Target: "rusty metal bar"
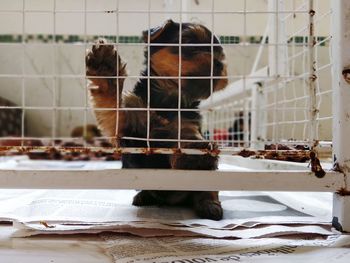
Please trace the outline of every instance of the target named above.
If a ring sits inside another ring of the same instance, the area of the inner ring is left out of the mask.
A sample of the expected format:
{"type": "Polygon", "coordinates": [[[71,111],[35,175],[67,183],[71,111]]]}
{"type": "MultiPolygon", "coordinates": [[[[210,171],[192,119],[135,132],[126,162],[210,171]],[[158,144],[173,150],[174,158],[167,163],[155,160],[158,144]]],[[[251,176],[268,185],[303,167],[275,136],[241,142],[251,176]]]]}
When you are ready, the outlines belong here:
{"type": "Polygon", "coordinates": [[[314,24],[314,17],[316,13],[314,6],[314,0],[309,0],[309,26],[308,45],[308,49],[309,55],[308,59],[309,67],[309,108],[309,134],[310,148],[313,148],[315,144],[317,124],[317,115],[318,113],[316,95],[317,91],[316,86],[317,75],[316,74],[316,62],[317,64],[315,53],[315,46],[317,42],[316,39],[314,29],[315,31],[314,24]]]}
{"type": "Polygon", "coordinates": [[[105,153],[114,154],[118,156],[122,154],[144,154],[148,155],[155,154],[179,154],[198,155],[209,154],[215,156],[222,155],[226,155],[247,157],[251,157],[259,159],[268,159],[299,162],[304,162],[310,160],[310,151],[302,149],[300,150],[289,150],[283,149],[277,150],[273,149],[269,150],[260,150],[235,148],[213,149],[195,149],[173,148],[144,148],[122,147],[98,147],[60,146],[0,146],[0,156],[36,153],[44,153],[48,154],[57,152],[64,153],[78,153],[82,154],[95,153],[105,153]]]}

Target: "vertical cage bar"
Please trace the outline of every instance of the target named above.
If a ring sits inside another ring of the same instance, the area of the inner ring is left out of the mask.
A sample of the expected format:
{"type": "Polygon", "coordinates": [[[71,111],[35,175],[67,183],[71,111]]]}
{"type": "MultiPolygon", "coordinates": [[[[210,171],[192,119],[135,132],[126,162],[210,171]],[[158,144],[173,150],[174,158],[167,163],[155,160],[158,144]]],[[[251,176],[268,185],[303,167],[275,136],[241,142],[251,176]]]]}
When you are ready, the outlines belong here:
{"type": "MultiPolygon", "coordinates": [[[[266,102],[266,94],[263,88],[264,84],[261,82],[257,82],[252,85],[252,91],[251,95],[252,99],[251,104],[251,125],[250,130],[251,134],[250,139],[250,147],[254,149],[263,150],[264,146],[263,140],[265,142],[267,129],[266,128],[267,121],[266,102]]],[[[258,67],[259,62],[260,62],[265,45],[267,41],[270,28],[270,21],[268,21],[266,26],[265,31],[263,36],[251,71],[251,75],[255,75],[258,67]]]]}
{"type": "MultiPolygon", "coordinates": [[[[86,88],[84,90],[84,108],[83,123],[83,138],[88,138],[87,137],[87,117],[88,99],[89,95],[88,94],[88,89],[86,88]]],[[[87,4],[88,6],[87,0],[84,0],[84,4],[83,2],[84,8],[84,49],[86,52],[87,48],[88,39],[87,36],[87,4]]],[[[86,76],[85,75],[84,82],[84,87],[86,87],[88,86],[88,80],[86,76]]],[[[85,147],[86,145],[86,141],[87,140],[83,139],[83,143],[85,147]]],[[[86,66],[85,64],[85,68],[87,68],[86,66]]]]}
{"type": "Polygon", "coordinates": [[[269,37],[268,53],[269,53],[268,61],[269,71],[269,76],[274,78],[275,82],[270,89],[273,91],[273,98],[270,99],[273,103],[272,120],[273,125],[272,128],[272,143],[277,146],[281,138],[280,131],[280,120],[279,115],[280,113],[278,109],[280,105],[280,101],[279,92],[283,88],[282,86],[287,84],[283,80],[286,75],[287,69],[287,61],[282,58],[286,58],[285,57],[287,50],[287,39],[285,29],[285,22],[284,22],[280,12],[285,10],[285,2],[281,0],[268,0],[268,11],[270,12],[269,23],[270,28],[269,37]]]}
{"type": "Polygon", "coordinates": [[[120,135],[119,128],[120,111],[121,105],[121,100],[120,96],[122,96],[122,94],[120,91],[121,88],[119,84],[120,78],[119,71],[120,73],[119,62],[119,0],[116,0],[116,30],[115,47],[117,51],[116,64],[116,113],[115,134],[114,133],[115,138],[114,140],[118,149],[120,146],[120,140],[119,133],[120,135]]]}
{"type": "Polygon", "coordinates": [[[345,185],[345,189],[342,189],[342,195],[338,194],[334,194],[333,211],[333,224],[337,229],[350,232],[350,193],[349,189],[350,181],[350,148],[348,142],[350,131],[350,48],[350,1],[346,0],[332,0],[331,5],[333,11],[332,16],[332,32],[333,38],[331,42],[332,51],[333,69],[332,75],[333,97],[333,157],[334,167],[344,174],[345,185]]]}
{"type": "Polygon", "coordinates": [[[316,125],[317,127],[316,120],[318,111],[317,107],[316,92],[317,91],[316,82],[317,78],[316,73],[316,60],[315,51],[316,39],[314,29],[314,15],[315,17],[314,0],[309,0],[309,21],[308,44],[308,51],[309,55],[308,59],[309,69],[309,138],[310,148],[314,147],[316,136],[316,125]]]}
{"type": "Polygon", "coordinates": [[[22,95],[21,102],[22,106],[21,109],[22,113],[21,118],[21,146],[25,145],[24,144],[25,134],[25,93],[26,95],[25,88],[25,62],[26,50],[25,52],[26,44],[26,33],[25,26],[26,18],[25,20],[26,14],[25,10],[26,8],[26,0],[22,0],[22,41],[21,45],[22,51],[21,49],[22,54],[22,58],[21,63],[22,63],[21,68],[22,73],[21,80],[21,91],[22,95]]]}
{"type": "Polygon", "coordinates": [[[54,0],[53,5],[53,41],[54,43],[52,49],[53,47],[53,56],[52,63],[53,69],[52,67],[53,73],[52,84],[53,84],[52,88],[53,94],[53,99],[52,120],[52,133],[51,131],[52,138],[52,142],[51,142],[54,146],[55,139],[57,136],[56,130],[57,124],[57,89],[56,85],[57,77],[56,79],[57,71],[56,65],[57,61],[57,56],[56,52],[58,48],[56,44],[56,9],[57,5],[56,0],[54,0]]]}
{"type": "MultiPolygon", "coordinates": [[[[215,1],[213,0],[211,2],[211,41],[210,45],[211,51],[211,56],[210,75],[210,94],[211,98],[214,92],[214,78],[213,80],[214,72],[213,74],[214,68],[214,38],[216,34],[215,31],[215,25],[214,27],[215,19],[214,13],[215,7],[215,1]]],[[[213,135],[213,141],[214,139],[214,127],[213,130],[211,134],[213,135]]],[[[221,142],[219,141],[216,142],[219,146],[221,142]]],[[[220,129],[222,127],[216,127],[220,129]]]]}
{"type": "Polygon", "coordinates": [[[179,16],[180,16],[179,36],[179,52],[178,71],[178,119],[178,137],[177,135],[178,143],[178,147],[180,150],[181,146],[181,116],[181,106],[182,78],[182,27],[183,19],[182,15],[183,11],[183,4],[187,4],[182,2],[184,2],[185,1],[180,1],[180,12],[179,16]]]}
{"type": "MultiPolygon", "coordinates": [[[[249,147],[249,139],[248,135],[249,131],[248,124],[249,123],[248,118],[248,112],[249,108],[247,104],[247,97],[249,93],[248,94],[247,87],[247,59],[248,57],[246,52],[247,48],[245,45],[243,55],[245,59],[244,58],[243,69],[243,87],[244,101],[242,107],[242,111],[243,115],[238,117],[241,119],[242,117],[243,125],[243,129],[242,131],[240,127],[238,130],[238,136],[239,140],[238,144],[241,145],[246,148],[249,147]],[[242,136],[242,132],[243,134],[243,139],[242,136]]],[[[243,38],[246,43],[248,41],[247,22],[247,0],[244,0],[243,15],[244,15],[243,20],[243,38]]],[[[241,121],[240,119],[239,122],[241,121]]]]}
{"type": "Polygon", "coordinates": [[[266,95],[264,92],[262,83],[254,83],[252,87],[251,118],[251,148],[258,150],[264,150],[264,140],[266,137],[266,129],[267,117],[266,110],[264,109],[266,102],[266,95]]]}
{"type": "Polygon", "coordinates": [[[150,68],[151,62],[150,64],[151,57],[150,59],[151,53],[150,49],[151,47],[151,37],[150,39],[151,31],[151,0],[148,0],[148,27],[147,46],[147,147],[150,148],[150,101],[151,101],[150,94],[151,90],[150,87],[151,83],[150,78],[151,73],[150,72],[150,68]]]}

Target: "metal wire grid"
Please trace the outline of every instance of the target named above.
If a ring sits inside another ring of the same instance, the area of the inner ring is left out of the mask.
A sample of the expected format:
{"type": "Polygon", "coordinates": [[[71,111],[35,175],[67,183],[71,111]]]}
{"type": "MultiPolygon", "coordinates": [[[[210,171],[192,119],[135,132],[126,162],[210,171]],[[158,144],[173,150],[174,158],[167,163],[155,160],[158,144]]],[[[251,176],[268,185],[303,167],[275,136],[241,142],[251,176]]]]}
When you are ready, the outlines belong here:
{"type": "Polygon", "coordinates": [[[220,148],[246,148],[250,147],[250,120],[250,114],[247,110],[251,108],[251,98],[246,99],[246,98],[227,103],[222,106],[215,107],[215,110],[206,112],[204,115],[204,126],[203,124],[204,137],[208,140],[212,140],[216,142],[220,148]],[[249,123],[248,127],[245,127],[246,123],[249,123]],[[248,113],[248,117],[244,115],[248,113]]]}
{"type": "MultiPolygon", "coordinates": [[[[283,24],[291,23],[291,32],[285,32],[288,30],[284,28],[285,34],[285,38],[279,40],[283,42],[287,42],[289,38],[293,39],[299,34],[303,35],[300,47],[292,46],[289,50],[285,48],[282,52],[282,56],[278,57],[279,62],[275,62],[277,66],[281,68],[276,73],[276,81],[273,85],[265,84],[264,90],[266,91],[267,103],[265,109],[268,113],[268,121],[266,124],[268,132],[267,135],[267,140],[272,141],[275,145],[282,139],[303,142],[310,140],[308,132],[311,130],[309,112],[311,106],[308,99],[311,94],[309,93],[310,75],[313,74],[309,69],[310,62],[310,55],[313,47],[309,47],[310,29],[309,1],[305,1],[296,9],[301,10],[305,10],[305,13],[301,15],[304,21],[302,26],[296,27],[294,20],[294,15],[288,15],[280,19],[283,24]],[[278,80],[278,74],[289,75],[288,79],[282,81],[278,80]],[[286,130],[292,131],[288,136],[286,130]],[[297,67],[301,71],[297,73],[297,67]],[[291,55],[287,55],[290,51],[291,55]],[[289,113],[292,112],[292,117],[289,113]]],[[[276,54],[281,54],[278,50],[276,54]]]]}
{"type": "MultiPolygon", "coordinates": [[[[266,45],[266,38],[262,40],[261,45],[271,49],[263,51],[267,53],[274,47],[274,58],[266,61],[270,69],[270,76],[261,78],[256,70],[257,61],[255,61],[251,75],[244,76],[241,91],[237,92],[230,92],[235,96],[229,97],[231,101],[236,99],[241,102],[241,107],[236,107],[229,116],[224,113],[228,108],[218,102],[225,103],[230,101],[223,96],[214,102],[213,113],[209,113],[207,118],[208,126],[212,125],[212,139],[219,139],[222,145],[237,145],[254,148],[265,149],[264,145],[273,145],[277,148],[281,145],[305,145],[311,148],[320,143],[325,147],[330,147],[332,138],[332,113],[331,60],[329,43],[331,39],[331,35],[323,36],[319,33],[320,26],[328,26],[330,22],[331,8],[321,11],[319,7],[319,1],[300,1],[298,6],[294,0],[293,5],[295,13],[280,12],[274,17],[270,18],[279,22],[267,29],[267,34],[270,38],[266,45]],[[232,130],[233,134],[226,136],[216,136],[218,132],[222,133],[222,129],[233,126],[236,122],[241,123],[240,130],[232,130]],[[254,85],[263,95],[254,99],[263,101],[258,108],[251,101],[254,96],[254,85]],[[263,118],[257,123],[251,125],[251,114],[258,113],[258,118],[263,118]],[[271,39],[271,30],[281,31],[275,39],[271,39]],[[250,129],[255,129],[255,133],[262,135],[256,138],[250,137],[250,129]],[[257,83],[250,82],[248,85],[245,80],[256,77],[257,83]],[[244,130],[245,137],[237,136],[244,130]],[[236,141],[232,142],[228,139],[236,137],[236,141]],[[221,116],[218,121],[215,116],[221,116]]],[[[277,8],[287,8],[287,4],[277,8]]],[[[276,1],[277,5],[284,2],[276,1]]],[[[232,89],[238,86],[232,85],[232,89]]]]}
{"type": "MultiPolygon", "coordinates": [[[[12,46],[19,47],[22,53],[21,74],[0,74],[0,78],[21,79],[21,85],[22,101],[20,106],[0,106],[0,110],[22,109],[22,117],[21,134],[20,138],[2,137],[0,140],[13,141],[20,139],[22,148],[26,146],[25,141],[39,139],[46,142],[51,146],[55,146],[55,140],[71,140],[71,137],[57,135],[57,127],[58,112],[73,111],[80,111],[83,115],[83,124],[87,124],[91,119],[92,108],[89,104],[87,89],[85,89],[82,106],[62,106],[57,103],[58,81],[70,79],[82,81],[85,88],[88,84],[85,74],[63,74],[57,71],[56,61],[59,57],[58,51],[59,47],[69,45],[80,46],[86,49],[94,43],[89,42],[87,16],[91,13],[97,13],[115,15],[116,26],[115,39],[112,43],[119,49],[123,46],[145,46],[149,55],[150,49],[150,39],[147,44],[139,43],[119,43],[120,27],[119,18],[120,14],[141,14],[147,16],[149,30],[151,26],[151,18],[153,14],[163,14],[164,10],[153,9],[150,0],[148,0],[147,9],[127,10],[120,9],[119,0],[115,0],[115,9],[101,10],[88,10],[88,1],[84,0],[83,9],[69,10],[57,9],[58,0],[53,0],[53,10],[26,9],[26,0],[22,0],[22,10],[11,10],[1,9],[0,14],[9,14],[18,13],[22,14],[22,43],[1,43],[0,46],[12,46]],[[66,14],[64,13],[83,14],[84,18],[84,42],[60,43],[56,40],[57,14],[66,14]],[[26,30],[26,14],[35,14],[40,13],[51,14],[53,21],[52,43],[29,43],[26,30]],[[52,73],[26,72],[25,67],[26,49],[28,45],[33,47],[48,46],[52,49],[52,73]],[[26,81],[31,79],[52,80],[53,105],[43,106],[27,106],[26,97],[31,95],[26,90],[26,81]],[[26,111],[30,110],[50,111],[52,115],[52,127],[50,136],[28,136],[25,131],[26,111]]],[[[248,39],[247,28],[249,21],[249,15],[275,16],[277,23],[279,18],[283,17],[284,21],[291,20],[293,24],[293,16],[305,16],[305,23],[301,28],[295,29],[289,35],[289,40],[302,32],[305,39],[302,43],[275,41],[264,41],[257,43],[221,44],[224,48],[250,48],[254,47],[273,48],[287,48],[288,52],[284,59],[293,72],[298,58],[302,57],[302,72],[298,75],[290,74],[259,76],[249,75],[244,69],[241,74],[232,74],[227,77],[232,82],[240,80],[242,81],[244,99],[236,100],[220,107],[201,109],[205,121],[203,129],[206,140],[218,142],[220,147],[249,147],[251,142],[250,137],[250,121],[251,97],[246,83],[250,80],[258,79],[264,83],[264,89],[268,98],[274,98],[274,102],[267,102],[265,110],[268,116],[272,116],[273,120],[264,124],[272,134],[271,138],[267,135],[266,139],[272,143],[278,143],[292,138],[297,139],[296,131],[300,129],[299,124],[303,125],[303,133],[300,140],[304,142],[308,140],[307,134],[309,119],[307,115],[310,109],[308,104],[304,104],[303,107],[298,106],[298,100],[307,100],[308,81],[310,73],[308,67],[308,55],[311,49],[315,49],[317,59],[319,47],[324,43],[329,42],[329,37],[318,42],[313,48],[306,44],[307,32],[310,22],[309,3],[314,1],[305,1],[298,7],[292,6],[287,10],[247,10],[247,0],[243,0],[243,10],[221,11],[215,11],[215,1],[211,0],[211,11],[202,11],[184,10],[183,4],[187,1],[179,1],[179,11],[166,10],[167,14],[179,16],[179,23],[186,22],[183,16],[190,14],[209,15],[211,22],[209,28],[215,34],[215,14],[222,14],[243,16],[243,32],[242,39],[248,39]],[[233,119],[243,120],[243,131],[229,131],[233,119]],[[293,88],[292,97],[286,93],[291,82],[293,88]],[[286,112],[292,109],[294,113],[292,119],[287,117],[286,112]],[[295,113],[300,110],[305,118],[300,119],[295,113]],[[301,88],[295,81],[300,79],[304,80],[301,88]],[[291,136],[286,135],[286,130],[292,130],[291,136]],[[223,130],[227,130],[228,136],[221,134],[223,130]],[[292,107],[286,107],[286,103],[293,103],[292,107]],[[296,95],[299,90],[303,92],[302,96],[296,95]],[[276,114],[282,109],[282,116],[276,114]],[[292,129],[287,128],[287,125],[292,125],[292,129]],[[219,137],[214,135],[219,132],[219,137]],[[270,114],[271,110],[275,114],[270,114]]],[[[118,125],[119,112],[123,110],[134,111],[147,111],[147,138],[130,138],[128,139],[142,140],[148,143],[152,141],[176,141],[179,148],[182,141],[191,142],[191,140],[181,140],[181,129],[179,128],[178,139],[151,139],[149,135],[150,111],[155,110],[150,107],[150,97],[146,108],[121,108],[117,104],[116,115],[116,130],[120,129],[118,125]]],[[[321,89],[321,81],[316,79],[317,89],[318,109],[323,102],[323,95],[328,95],[330,91],[321,89]]],[[[198,79],[202,78],[198,76],[181,77],[181,58],[179,64],[179,75],[175,77],[163,76],[159,77],[151,76],[149,70],[147,75],[148,85],[152,78],[174,78],[179,80],[194,77],[198,79]]],[[[181,109],[181,89],[179,85],[179,103],[177,109],[156,109],[178,111],[179,121],[179,127],[181,126],[181,111],[191,111],[191,109],[181,109]]],[[[332,117],[320,115],[324,112],[317,111],[317,123],[328,121],[332,117]]],[[[328,63],[316,68],[315,72],[328,70],[332,64],[328,63]]],[[[324,20],[330,13],[320,15],[316,13],[315,22],[324,20]]],[[[211,70],[211,92],[213,89],[213,64],[211,70]]],[[[132,74],[128,79],[139,79],[144,77],[132,74]]],[[[115,140],[115,137],[101,137],[97,139],[115,140]]],[[[142,152],[142,149],[128,149],[132,152],[142,152]]],[[[242,68],[247,70],[247,63],[244,59],[242,68]]],[[[204,153],[196,150],[187,150],[192,153],[204,153]]],[[[163,153],[173,153],[168,149],[163,149],[163,153]]],[[[99,108],[99,110],[111,110],[111,108],[99,108]]],[[[188,46],[180,42],[177,46],[188,46]]],[[[215,46],[212,38],[211,49],[215,46]]],[[[119,96],[119,87],[117,87],[117,96],[119,96]]],[[[99,76],[104,79],[107,76],[99,76]]],[[[87,147],[85,141],[83,147],[87,147]]]]}
{"type": "Polygon", "coordinates": [[[298,143],[307,142],[311,145],[316,141],[327,141],[331,140],[331,93],[332,91],[330,83],[331,79],[331,65],[329,53],[329,47],[330,36],[317,38],[317,34],[320,23],[329,22],[329,17],[331,13],[330,9],[323,13],[318,13],[318,1],[305,1],[298,9],[313,10],[303,15],[305,20],[305,24],[301,26],[295,25],[294,16],[290,15],[283,18],[285,22],[291,25],[290,30],[286,35],[289,40],[294,38],[301,33],[302,37],[301,42],[304,44],[300,46],[293,46],[288,49],[284,58],[279,58],[284,61],[289,78],[279,83],[277,91],[275,87],[266,87],[268,102],[266,106],[267,111],[274,110],[273,118],[270,118],[267,124],[272,133],[266,137],[276,143],[282,142],[288,140],[298,143]],[[320,134],[320,128],[323,122],[326,126],[328,130],[324,130],[320,134]],[[321,51],[323,54],[322,60],[320,56],[321,51]],[[312,29],[309,28],[312,22],[312,29]]]}

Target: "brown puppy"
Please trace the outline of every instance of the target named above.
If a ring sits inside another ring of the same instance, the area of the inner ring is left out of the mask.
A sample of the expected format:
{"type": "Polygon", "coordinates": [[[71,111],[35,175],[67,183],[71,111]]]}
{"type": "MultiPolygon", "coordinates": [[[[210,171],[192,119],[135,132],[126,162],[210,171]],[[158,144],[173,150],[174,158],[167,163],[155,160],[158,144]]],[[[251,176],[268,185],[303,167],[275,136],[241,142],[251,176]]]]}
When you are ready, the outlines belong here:
{"type": "MultiPolygon", "coordinates": [[[[150,46],[145,49],[145,62],[146,68],[142,73],[141,77],[131,93],[122,94],[124,80],[126,76],[125,66],[113,45],[109,45],[103,40],[99,40],[88,53],[86,57],[87,76],[97,87],[91,91],[91,98],[99,126],[106,136],[120,138],[121,147],[152,147],[175,148],[179,145],[175,140],[179,138],[187,140],[191,140],[195,142],[181,142],[181,148],[195,148],[200,149],[213,147],[208,143],[203,141],[201,126],[201,117],[198,111],[192,111],[198,108],[200,101],[209,97],[212,88],[214,92],[223,88],[227,85],[227,76],[223,50],[217,38],[205,27],[198,24],[182,23],[180,31],[180,24],[168,19],[162,26],[142,32],[145,44],[150,42],[150,46]],[[98,108],[124,108],[129,108],[128,111],[120,109],[119,113],[115,110],[98,110],[98,108]],[[178,110],[180,96],[180,109],[190,109],[190,111],[181,111],[181,121],[179,129],[179,115],[178,110]],[[151,109],[149,116],[146,110],[129,110],[133,108],[147,108],[148,104],[151,109]],[[145,140],[136,140],[129,137],[148,138],[154,139],[149,142],[149,146],[145,140]],[[179,83],[179,69],[181,65],[181,83],[179,83]],[[183,46],[179,48],[180,39],[183,46]],[[179,97],[179,86],[182,91],[179,97]],[[146,122],[149,117],[149,127],[146,122]],[[173,139],[168,141],[163,139],[173,139]]],[[[150,191],[142,190],[134,198],[133,204],[138,206],[153,205],[191,205],[199,217],[217,220],[222,219],[222,209],[218,197],[218,192],[195,191],[150,191]]],[[[162,168],[208,170],[216,170],[218,158],[211,155],[183,155],[179,154],[169,155],[155,154],[151,155],[141,154],[122,154],[123,168],[162,168]]]]}

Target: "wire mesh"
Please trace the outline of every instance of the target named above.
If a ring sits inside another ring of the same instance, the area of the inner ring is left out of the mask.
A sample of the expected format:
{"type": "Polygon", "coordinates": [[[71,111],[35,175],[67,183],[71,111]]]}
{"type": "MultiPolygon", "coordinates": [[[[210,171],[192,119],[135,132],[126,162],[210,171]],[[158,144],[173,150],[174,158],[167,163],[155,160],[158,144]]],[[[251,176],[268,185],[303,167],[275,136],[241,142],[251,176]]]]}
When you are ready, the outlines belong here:
{"type": "MultiPolygon", "coordinates": [[[[198,142],[199,139],[185,138],[182,133],[182,112],[199,112],[203,117],[201,132],[203,141],[217,143],[219,149],[231,152],[249,148],[258,150],[267,149],[278,149],[279,145],[305,145],[310,148],[318,141],[331,141],[331,64],[329,52],[330,33],[328,28],[330,14],[329,1],[311,0],[265,1],[241,0],[232,2],[228,0],[204,0],[197,3],[184,0],[129,1],[121,0],[99,1],[89,0],[73,1],[53,0],[49,1],[17,0],[0,3],[0,74],[1,97],[7,101],[0,104],[0,112],[3,117],[0,127],[11,126],[8,133],[1,131],[0,143],[5,151],[36,151],[59,147],[95,151],[154,153],[151,149],[156,142],[171,142],[172,147],[161,147],[157,152],[174,154],[174,150],[164,148],[182,148],[182,143],[198,142]],[[128,66],[128,76],[94,76],[103,79],[125,79],[123,94],[117,80],[115,104],[96,108],[90,103],[89,84],[85,62],[86,50],[91,50],[96,40],[102,37],[108,40],[108,45],[113,45],[128,66]],[[212,33],[210,43],[182,43],[181,36],[178,43],[150,43],[151,30],[169,18],[181,24],[190,22],[204,24],[212,33]],[[151,71],[151,60],[144,59],[144,52],[150,59],[152,47],[179,48],[178,73],[167,75],[154,75],[151,71]],[[201,47],[210,47],[211,54],[209,75],[183,75],[183,51],[186,47],[201,50],[201,47]],[[185,108],[182,104],[184,97],[182,85],[184,81],[203,80],[210,79],[210,97],[197,108],[185,108]],[[151,82],[158,79],[177,82],[177,105],[152,108],[151,82]],[[155,138],[151,134],[151,114],[159,111],[177,113],[176,136],[155,138]],[[118,136],[123,112],[147,113],[147,122],[145,136],[118,136]],[[223,91],[214,92],[214,81],[224,78],[214,74],[214,49],[218,46],[222,46],[226,55],[228,85],[223,91]],[[132,91],[136,82],[143,79],[147,82],[148,95],[145,107],[130,107],[123,105],[121,96],[132,91]],[[113,135],[96,129],[95,112],[111,112],[115,115],[113,135]],[[122,139],[138,141],[146,143],[144,147],[121,148],[117,142],[122,139]],[[148,31],[148,37],[144,43],[141,35],[142,30],[148,31]],[[313,96],[309,87],[313,85],[315,92],[313,96]],[[141,74],[143,67],[147,67],[146,74],[141,74]],[[222,43],[215,43],[216,36],[222,43]]],[[[193,154],[208,153],[202,149],[182,149],[193,154]]]]}
{"type": "MultiPolygon", "coordinates": [[[[207,117],[209,127],[212,123],[213,139],[217,139],[217,131],[223,129],[227,131],[231,129],[237,137],[236,145],[240,144],[245,147],[249,147],[261,149],[311,149],[320,143],[328,146],[332,139],[332,114],[331,61],[329,51],[330,37],[329,28],[331,11],[328,2],[316,1],[273,1],[269,8],[277,12],[268,16],[267,26],[264,37],[262,37],[260,44],[261,49],[257,52],[257,56],[250,73],[243,76],[243,82],[235,81],[227,87],[233,91],[221,94],[215,98],[214,108],[212,109],[215,114],[209,113],[207,117]],[[232,111],[230,116],[225,115],[226,106],[233,101],[242,101],[241,106],[232,111]],[[257,71],[267,65],[268,72],[257,71]],[[232,128],[238,123],[242,123],[239,130],[232,128]],[[247,136],[243,139],[238,135],[242,132],[247,136]],[[249,137],[249,130],[255,135],[249,137]],[[217,120],[215,116],[225,116],[217,120]],[[258,93],[254,93],[254,89],[259,89],[258,93]],[[256,80],[248,82],[249,78],[256,80]]],[[[227,145],[226,136],[221,136],[220,140],[227,145]]],[[[204,106],[209,109],[210,102],[204,106]]]]}

